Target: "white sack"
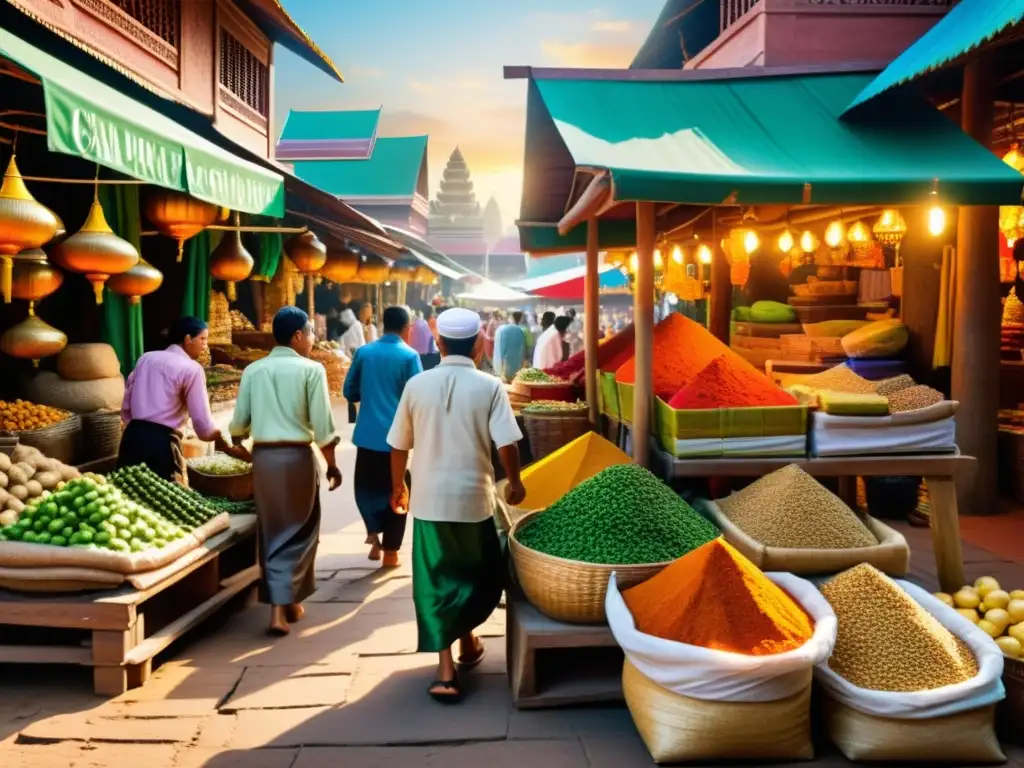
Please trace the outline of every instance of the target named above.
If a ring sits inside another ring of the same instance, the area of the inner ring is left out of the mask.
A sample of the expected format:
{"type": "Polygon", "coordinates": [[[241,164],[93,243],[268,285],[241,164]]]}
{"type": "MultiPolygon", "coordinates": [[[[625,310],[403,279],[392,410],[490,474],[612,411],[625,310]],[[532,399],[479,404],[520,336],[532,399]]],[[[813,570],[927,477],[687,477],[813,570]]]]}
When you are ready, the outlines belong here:
{"type": "Polygon", "coordinates": [[[872,419],[868,417],[858,417],[858,421],[874,421],[875,429],[866,429],[862,424],[852,425],[847,422],[824,422],[816,416],[809,434],[812,456],[841,456],[920,453],[955,453],[957,449],[955,419],[951,417],[927,423],[907,424],[893,423],[889,426],[883,426],[883,417],[872,419]]]}

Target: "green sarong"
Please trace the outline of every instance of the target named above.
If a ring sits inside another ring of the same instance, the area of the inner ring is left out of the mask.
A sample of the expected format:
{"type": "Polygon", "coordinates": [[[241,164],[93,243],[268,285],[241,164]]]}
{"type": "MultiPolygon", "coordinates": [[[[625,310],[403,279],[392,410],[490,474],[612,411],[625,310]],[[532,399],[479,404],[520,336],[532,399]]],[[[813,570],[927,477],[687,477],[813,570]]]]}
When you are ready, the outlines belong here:
{"type": "Polygon", "coordinates": [[[494,520],[490,518],[478,523],[455,523],[414,520],[412,565],[413,575],[413,593],[418,632],[418,652],[438,652],[448,649],[460,638],[483,624],[499,604],[504,585],[504,562],[494,520]]]}

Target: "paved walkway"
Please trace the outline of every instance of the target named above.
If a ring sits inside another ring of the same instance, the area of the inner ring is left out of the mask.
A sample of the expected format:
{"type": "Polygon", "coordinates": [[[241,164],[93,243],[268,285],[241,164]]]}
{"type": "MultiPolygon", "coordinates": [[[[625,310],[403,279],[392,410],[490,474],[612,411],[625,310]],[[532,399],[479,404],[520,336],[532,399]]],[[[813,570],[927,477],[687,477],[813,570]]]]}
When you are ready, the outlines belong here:
{"type": "MultiPolygon", "coordinates": [[[[472,681],[469,699],[458,709],[435,704],[424,694],[433,672],[433,658],[414,654],[415,632],[408,567],[384,575],[369,568],[350,484],[354,453],[344,452],[345,487],[324,498],[325,517],[318,569],[322,587],[308,605],[307,617],[286,639],[270,640],[263,633],[267,617],[263,606],[242,606],[207,627],[205,632],[173,647],[148,686],[107,702],[92,695],[89,671],[65,667],[0,667],[0,767],[11,768],[416,768],[427,766],[509,768],[525,765],[541,768],[630,768],[653,765],[624,707],[518,712],[511,706],[504,671],[504,615],[500,609],[484,628],[489,655],[472,681]]],[[[914,534],[915,570],[921,581],[929,579],[927,532],[914,534]]],[[[973,576],[977,563],[995,566],[998,559],[973,547],[968,550],[969,569],[973,576]]],[[[824,745],[816,765],[847,765],[824,745]]],[[[1014,753],[1009,764],[1024,768],[1024,753],[1014,753]]],[[[1015,565],[1001,560],[998,568],[1024,575],[1015,565]]]]}

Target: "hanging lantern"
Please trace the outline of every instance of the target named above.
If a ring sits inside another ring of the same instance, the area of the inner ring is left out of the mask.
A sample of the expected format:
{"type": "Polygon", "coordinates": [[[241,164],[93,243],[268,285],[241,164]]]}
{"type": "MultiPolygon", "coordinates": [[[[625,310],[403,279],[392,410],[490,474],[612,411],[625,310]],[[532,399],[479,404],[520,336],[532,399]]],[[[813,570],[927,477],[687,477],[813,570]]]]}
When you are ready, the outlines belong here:
{"type": "Polygon", "coordinates": [[[777,244],[778,248],[782,253],[787,254],[793,250],[795,243],[793,235],[788,226],[780,235],[777,244]]]}
{"type": "Polygon", "coordinates": [[[698,248],[697,254],[699,262],[703,264],[711,264],[713,257],[711,249],[705,244],[701,244],[698,248]]]}
{"type": "Polygon", "coordinates": [[[56,229],[54,235],[46,244],[50,246],[54,246],[63,240],[67,235],[66,227],[61,217],[51,210],[47,208],[53,216],[56,222],[56,229]]]}
{"type": "Polygon", "coordinates": [[[326,260],[320,271],[321,275],[327,280],[334,283],[345,283],[354,280],[359,270],[360,258],[354,251],[346,249],[328,251],[326,260]]]}
{"type": "Polygon", "coordinates": [[[681,246],[677,245],[673,247],[672,254],[672,261],[677,265],[682,265],[684,262],[684,255],[681,246]]]}
{"type": "Polygon", "coordinates": [[[211,254],[210,261],[210,270],[213,277],[226,282],[227,286],[227,297],[229,301],[235,301],[237,296],[235,284],[248,278],[254,266],[254,261],[243,245],[240,231],[236,229],[225,233],[221,241],[211,254]]]}
{"type": "Polygon", "coordinates": [[[135,266],[139,260],[139,253],[132,244],[114,234],[106,221],[102,207],[98,200],[94,200],[86,220],[81,229],[66,239],[53,250],[52,259],[59,266],[67,270],[82,273],[93,286],[97,304],[102,304],[104,283],[111,275],[123,273],[135,266]]]}
{"type": "Polygon", "coordinates": [[[176,240],[178,245],[177,262],[182,262],[184,242],[217,221],[223,209],[211,204],[197,199],[185,193],[171,190],[162,189],[147,196],[144,209],[146,217],[157,229],[160,233],[176,240]]]}
{"type": "Polygon", "coordinates": [[[638,253],[634,250],[629,257],[629,269],[630,273],[635,275],[637,273],[639,261],[638,253]]]}
{"type": "Polygon", "coordinates": [[[813,255],[818,249],[820,245],[819,239],[809,230],[805,230],[801,235],[799,244],[800,246],[800,250],[806,255],[813,255]]]}
{"type": "Polygon", "coordinates": [[[314,232],[307,231],[290,238],[284,245],[285,251],[300,273],[304,275],[310,275],[319,271],[327,261],[327,250],[325,245],[319,240],[314,232]]]}
{"type": "Polygon", "coordinates": [[[664,261],[662,253],[660,249],[655,249],[653,257],[653,261],[655,270],[662,270],[664,267],[664,261]]]}
{"type": "Polygon", "coordinates": [[[869,253],[873,244],[873,239],[871,231],[863,221],[858,221],[851,225],[846,234],[846,238],[856,257],[863,257],[869,253]]]}
{"type": "MultiPolygon", "coordinates": [[[[1017,240],[1024,236],[1024,206],[999,206],[999,229],[1006,238],[1008,246],[1013,247],[1017,240]]],[[[1024,155],[1020,151],[1019,145],[1015,142],[1003,157],[1003,162],[1019,172],[1024,172],[1024,155]]]]}
{"type": "Polygon", "coordinates": [[[128,296],[131,304],[139,304],[142,297],[154,293],[161,285],[164,278],[163,274],[144,259],[140,257],[139,263],[128,271],[111,277],[106,284],[116,294],[128,296]]]}
{"type": "Polygon", "coordinates": [[[436,281],[437,277],[434,272],[424,265],[420,265],[415,268],[414,282],[422,284],[432,284],[436,281]]]}
{"type": "Polygon", "coordinates": [[[930,234],[935,237],[941,236],[944,232],[946,227],[946,215],[944,210],[941,206],[935,205],[930,208],[928,212],[928,229],[930,234]]]}
{"type": "Polygon", "coordinates": [[[49,262],[44,251],[40,249],[30,249],[19,254],[13,258],[12,296],[17,299],[35,302],[55,292],[63,284],[64,274],[49,262]]]}
{"type": "Polygon", "coordinates": [[[395,264],[390,268],[387,279],[391,281],[412,281],[415,276],[415,267],[404,265],[395,264]]]}
{"type": "Polygon", "coordinates": [[[885,209],[872,229],[875,239],[884,245],[898,248],[907,231],[906,223],[899,211],[892,209],[885,209]]]}
{"type": "Polygon", "coordinates": [[[0,351],[17,358],[33,360],[33,366],[38,367],[39,359],[57,354],[63,350],[67,343],[66,335],[34,315],[34,302],[29,303],[29,317],[5,331],[0,338],[0,351]]]}
{"type": "Polygon", "coordinates": [[[755,230],[752,229],[747,231],[744,237],[744,249],[748,255],[752,254],[759,248],[760,244],[759,236],[755,230]]]}
{"type": "Polygon", "coordinates": [[[13,256],[26,249],[38,248],[52,239],[57,229],[57,219],[49,209],[37,202],[28,190],[22,178],[13,155],[12,155],[0,186],[0,259],[2,263],[0,271],[0,292],[5,303],[10,303],[13,266],[13,256]]]}
{"type": "Polygon", "coordinates": [[[843,260],[849,255],[850,247],[846,237],[846,227],[842,220],[838,219],[831,222],[826,228],[824,235],[824,239],[833,261],[838,262],[843,260]]]}
{"type": "Polygon", "coordinates": [[[384,282],[388,279],[389,269],[387,265],[381,261],[364,261],[360,265],[356,278],[353,282],[376,284],[384,282]]]}

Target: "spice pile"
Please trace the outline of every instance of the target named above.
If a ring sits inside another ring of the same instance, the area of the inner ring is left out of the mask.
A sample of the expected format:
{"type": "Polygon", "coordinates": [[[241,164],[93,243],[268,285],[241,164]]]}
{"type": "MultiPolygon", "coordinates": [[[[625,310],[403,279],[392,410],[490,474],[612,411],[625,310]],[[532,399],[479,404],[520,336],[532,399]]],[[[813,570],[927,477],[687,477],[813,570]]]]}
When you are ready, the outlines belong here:
{"type": "Polygon", "coordinates": [[[875,384],[857,374],[844,363],[818,374],[806,378],[801,383],[814,389],[854,394],[876,394],[875,384]]]}
{"type": "Polygon", "coordinates": [[[625,464],[610,467],[580,484],[519,530],[517,537],[520,544],[540,552],[567,559],[597,564],[647,564],[671,561],[717,537],[721,533],[650,472],[633,464],[625,464]]]}
{"type": "Polygon", "coordinates": [[[562,381],[562,380],[539,369],[533,368],[524,368],[517,373],[514,380],[525,383],[557,383],[562,381]]]}
{"type": "Polygon", "coordinates": [[[888,396],[890,413],[896,413],[916,410],[934,405],[944,401],[944,394],[930,387],[922,385],[916,385],[896,392],[888,396]]]}
{"type": "Polygon", "coordinates": [[[670,407],[678,410],[778,406],[794,406],[798,404],[794,397],[780,389],[746,360],[733,356],[721,355],[704,367],[690,383],[675,394],[669,402],[670,407]]]}
{"type": "Polygon", "coordinates": [[[72,414],[68,411],[23,400],[19,399],[12,401],[6,401],[0,400],[0,431],[28,431],[50,426],[70,418],[72,414]]]}
{"type": "Polygon", "coordinates": [[[889,397],[898,392],[915,386],[916,382],[908,374],[901,374],[901,375],[883,380],[876,383],[875,390],[878,395],[889,397]]]}
{"type": "Polygon", "coordinates": [[[660,638],[721,651],[756,656],[782,653],[796,649],[808,642],[813,634],[812,622],[802,608],[782,589],[769,579],[740,553],[722,539],[716,539],[683,556],[650,580],[624,591],[623,597],[640,632],[660,638]]]}
{"type": "Polygon", "coordinates": [[[611,466],[631,463],[631,458],[612,443],[594,432],[588,432],[531,465],[522,472],[522,481],[526,491],[526,498],[519,506],[524,509],[534,510],[547,508],[573,488],[607,468],[611,466]]]}
{"type": "Polygon", "coordinates": [[[523,408],[523,413],[574,413],[587,411],[589,405],[584,401],[579,401],[573,402],[549,400],[535,400],[523,408]]]}
{"type": "MultiPolygon", "coordinates": [[[[611,337],[603,340],[599,344],[597,354],[597,369],[604,370],[607,365],[613,371],[627,359],[632,356],[635,332],[635,327],[631,323],[627,328],[611,337]],[[610,367],[617,358],[621,358],[619,364],[614,367],[610,367]]],[[[544,371],[549,374],[562,379],[573,381],[582,378],[585,372],[585,349],[580,351],[544,371]]]]}
{"type": "Polygon", "coordinates": [[[723,513],[742,531],[757,541],[769,547],[803,549],[843,549],[876,546],[878,540],[845,503],[796,465],[789,465],[763,477],[737,493],[716,502],[723,513]]]}
{"type": "Polygon", "coordinates": [[[828,664],[831,669],[854,685],[871,690],[898,692],[922,691],[967,681],[978,674],[978,664],[969,648],[912,599],[893,581],[869,564],[861,564],[834,577],[822,586],[821,591],[834,610],[838,620],[837,643],[828,664]]]}
{"type": "MultiPolygon", "coordinates": [[[[653,339],[653,390],[655,395],[667,401],[696,378],[701,371],[717,357],[739,358],[739,356],[711,334],[704,326],[678,313],[671,313],[655,327],[653,339]]],[[[635,356],[631,356],[616,372],[616,382],[631,384],[635,383],[635,356]]]]}
{"type": "Polygon", "coordinates": [[[230,313],[231,326],[233,331],[254,332],[257,330],[252,323],[240,310],[232,309],[230,313]]]}

